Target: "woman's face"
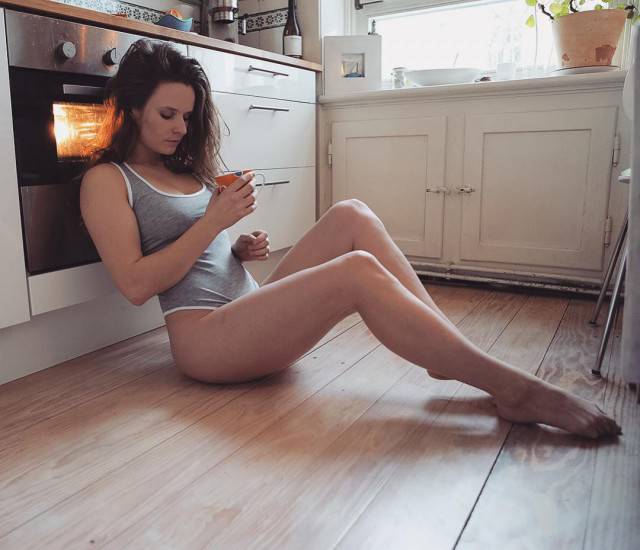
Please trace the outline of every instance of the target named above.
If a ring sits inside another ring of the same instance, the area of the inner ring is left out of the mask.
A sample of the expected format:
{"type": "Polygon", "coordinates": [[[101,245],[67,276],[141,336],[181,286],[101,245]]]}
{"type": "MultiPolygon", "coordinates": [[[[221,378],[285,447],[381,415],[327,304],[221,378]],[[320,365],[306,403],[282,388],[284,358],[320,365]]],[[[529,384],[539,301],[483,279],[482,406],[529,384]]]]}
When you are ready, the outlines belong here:
{"type": "Polygon", "coordinates": [[[192,87],[183,83],[171,82],[159,84],[141,111],[137,109],[133,109],[133,116],[139,127],[139,139],[144,146],[154,152],[163,155],[172,155],[175,151],[188,129],[189,119],[193,110],[195,101],[195,93],[192,87]]]}

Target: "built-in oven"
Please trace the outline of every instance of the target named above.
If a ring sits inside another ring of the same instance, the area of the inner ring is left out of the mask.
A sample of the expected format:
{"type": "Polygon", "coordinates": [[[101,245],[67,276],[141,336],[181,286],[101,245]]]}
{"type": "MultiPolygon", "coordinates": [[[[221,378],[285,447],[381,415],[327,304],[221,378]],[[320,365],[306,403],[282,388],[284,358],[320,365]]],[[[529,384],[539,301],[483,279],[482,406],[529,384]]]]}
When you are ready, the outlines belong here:
{"type": "Polygon", "coordinates": [[[27,272],[31,275],[97,262],[99,257],[81,218],[79,204],[80,179],[96,142],[97,132],[104,119],[105,109],[103,105],[104,89],[109,77],[117,71],[119,58],[139,36],[25,13],[6,11],[6,20],[12,114],[25,255],[27,272]]]}

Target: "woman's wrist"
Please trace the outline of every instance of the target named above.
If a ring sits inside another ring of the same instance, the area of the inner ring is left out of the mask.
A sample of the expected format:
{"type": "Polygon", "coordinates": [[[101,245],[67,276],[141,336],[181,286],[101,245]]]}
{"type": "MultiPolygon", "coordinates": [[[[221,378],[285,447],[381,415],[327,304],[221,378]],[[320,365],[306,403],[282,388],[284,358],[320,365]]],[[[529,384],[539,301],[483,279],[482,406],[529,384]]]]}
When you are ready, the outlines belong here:
{"type": "Polygon", "coordinates": [[[205,215],[199,220],[204,223],[208,231],[214,239],[222,230],[223,230],[216,221],[210,218],[205,215]]]}

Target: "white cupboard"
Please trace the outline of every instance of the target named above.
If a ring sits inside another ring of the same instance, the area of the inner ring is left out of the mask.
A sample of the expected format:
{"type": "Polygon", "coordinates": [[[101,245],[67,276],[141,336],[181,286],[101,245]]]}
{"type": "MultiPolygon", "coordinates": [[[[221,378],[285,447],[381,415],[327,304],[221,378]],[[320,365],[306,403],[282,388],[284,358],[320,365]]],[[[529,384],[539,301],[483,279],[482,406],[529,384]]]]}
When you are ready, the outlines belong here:
{"type": "Polygon", "coordinates": [[[381,219],[393,239],[415,267],[431,266],[434,273],[485,273],[515,280],[520,276],[591,282],[600,281],[607,260],[608,244],[614,239],[624,216],[624,192],[616,183],[618,173],[625,168],[626,150],[621,154],[619,142],[625,143],[628,130],[619,115],[623,77],[597,75],[598,83],[589,90],[588,79],[571,78],[558,94],[543,88],[548,82],[508,84],[527,90],[508,93],[487,87],[456,94],[430,89],[423,98],[420,90],[389,90],[356,97],[321,98],[322,110],[319,151],[321,180],[320,195],[324,208],[346,198],[357,198],[368,204],[381,219]]]}
{"type": "Polygon", "coordinates": [[[4,10],[0,9],[0,106],[0,127],[4,129],[0,134],[0,165],[3,169],[3,175],[0,181],[0,329],[29,321],[30,315],[25,262],[23,246],[15,155],[12,126],[12,119],[4,15],[4,10]]]}
{"type": "Polygon", "coordinates": [[[358,198],[371,207],[384,224],[391,237],[406,254],[435,258],[440,258],[442,254],[444,207],[444,185],[446,117],[422,117],[413,119],[379,120],[338,122],[333,125],[332,139],[333,193],[334,202],[350,198],[358,198]]]}
{"type": "Polygon", "coordinates": [[[222,52],[189,46],[189,55],[197,59],[203,67],[213,87],[213,100],[220,114],[222,141],[220,155],[226,169],[232,171],[250,169],[263,176],[256,178],[255,183],[262,187],[258,196],[256,210],[227,230],[232,241],[242,233],[248,233],[260,229],[268,231],[271,251],[276,251],[293,245],[316,221],[316,190],[315,181],[316,135],[315,72],[249,59],[222,52]]]}
{"type": "Polygon", "coordinates": [[[466,260],[515,263],[530,266],[546,266],[601,270],[604,250],[604,232],[608,201],[610,172],[617,111],[614,107],[598,108],[467,116],[465,123],[464,176],[460,194],[462,214],[461,221],[460,258],[466,260]]]}
{"type": "Polygon", "coordinates": [[[221,156],[230,170],[298,167],[315,166],[315,105],[307,103],[260,98],[229,93],[213,93],[213,100],[220,113],[222,133],[222,141],[221,156]]]}

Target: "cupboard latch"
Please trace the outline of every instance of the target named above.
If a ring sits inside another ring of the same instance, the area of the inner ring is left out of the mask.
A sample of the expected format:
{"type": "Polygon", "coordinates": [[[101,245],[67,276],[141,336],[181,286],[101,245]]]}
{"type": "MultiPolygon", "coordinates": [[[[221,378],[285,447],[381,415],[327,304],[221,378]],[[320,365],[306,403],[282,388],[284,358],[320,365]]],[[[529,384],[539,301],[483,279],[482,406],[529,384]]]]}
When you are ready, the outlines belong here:
{"type": "Polygon", "coordinates": [[[426,192],[431,193],[442,193],[446,195],[450,194],[450,190],[448,188],[444,187],[437,187],[433,188],[426,188],[426,192]]]}
{"type": "Polygon", "coordinates": [[[610,245],[610,241],[612,229],[612,219],[611,217],[607,217],[605,221],[604,228],[604,245],[606,246],[610,245]]]}
{"type": "Polygon", "coordinates": [[[620,143],[620,138],[619,134],[616,134],[614,138],[614,145],[612,159],[612,163],[613,167],[618,166],[619,160],[619,153],[621,148],[620,143]]]}
{"type": "Polygon", "coordinates": [[[327,155],[328,165],[331,166],[332,166],[332,143],[330,142],[329,141],[327,151],[327,155]]]}

